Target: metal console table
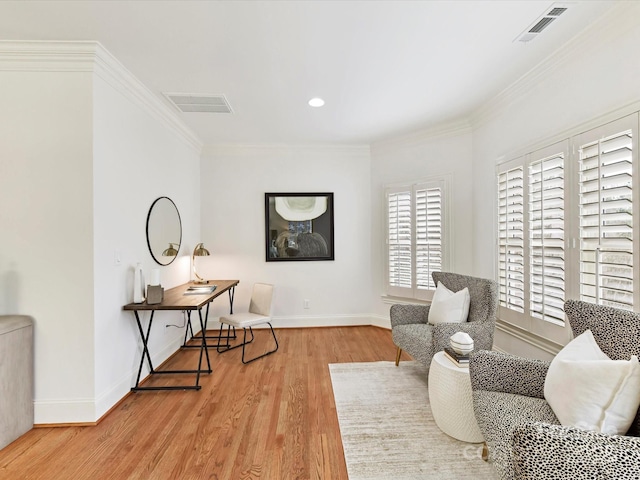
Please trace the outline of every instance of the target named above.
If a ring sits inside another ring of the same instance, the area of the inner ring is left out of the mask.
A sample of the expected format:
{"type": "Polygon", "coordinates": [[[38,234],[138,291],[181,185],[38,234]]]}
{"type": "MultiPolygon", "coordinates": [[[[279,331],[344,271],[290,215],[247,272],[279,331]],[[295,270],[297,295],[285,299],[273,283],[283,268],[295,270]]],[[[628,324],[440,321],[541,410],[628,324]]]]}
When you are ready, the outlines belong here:
{"type": "Polygon", "coordinates": [[[229,293],[230,308],[232,312],[235,287],[239,282],[238,280],[210,280],[208,285],[216,285],[216,289],[210,293],[195,295],[185,295],[185,291],[194,284],[188,283],[166,290],[162,302],[158,304],[136,303],[127,304],[122,309],[134,312],[139,333],[143,343],[143,350],[135,386],[131,391],[156,390],[197,390],[201,388],[199,382],[201,373],[212,373],[205,334],[194,338],[201,340],[199,347],[200,351],[197,369],[189,370],[156,370],[153,365],[149,351],[148,342],[155,312],[162,310],[174,310],[187,312],[187,321],[190,326],[192,312],[197,311],[202,333],[206,332],[209,308],[212,301],[225,292],[229,293]],[[140,386],[140,378],[145,359],[147,360],[150,370],[149,375],[162,374],[196,374],[195,385],[161,386],[140,386]],[[139,313],[143,311],[151,311],[148,325],[145,333],[143,329],[139,313]],[[206,358],[207,368],[203,369],[203,357],[206,358]],[[203,318],[202,310],[206,305],[205,313],[203,318]]]}

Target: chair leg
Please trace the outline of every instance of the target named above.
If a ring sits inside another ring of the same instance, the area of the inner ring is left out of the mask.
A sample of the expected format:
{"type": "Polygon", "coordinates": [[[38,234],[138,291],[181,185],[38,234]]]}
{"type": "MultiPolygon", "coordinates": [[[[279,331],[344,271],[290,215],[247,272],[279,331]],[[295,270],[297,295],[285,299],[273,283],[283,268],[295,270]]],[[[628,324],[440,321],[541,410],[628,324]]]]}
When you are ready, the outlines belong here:
{"type": "Polygon", "coordinates": [[[402,350],[400,347],[397,347],[397,351],[395,365],[398,366],[399,366],[400,358],[401,358],[402,350]]]}
{"type": "Polygon", "coordinates": [[[236,348],[243,347],[243,350],[245,344],[253,342],[254,338],[252,330],[251,333],[251,338],[248,342],[246,339],[246,327],[245,330],[244,338],[243,342],[233,346],[230,345],[230,340],[236,338],[235,326],[233,329],[233,336],[230,335],[231,326],[228,325],[226,338],[222,336],[223,329],[223,325],[221,323],[220,332],[220,339],[216,348],[218,353],[223,353],[236,348]],[[221,344],[220,341],[223,339],[227,340],[225,344],[221,344]]]}
{"type": "Polygon", "coordinates": [[[244,328],[244,340],[242,344],[243,349],[242,352],[242,363],[247,364],[261,358],[276,352],[278,350],[279,346],[274,330],[270,322],[267,322],[270,328],[273,338],[275,342],[275,349],[269,351],[261,355],[255,357],[245,361],[245,345],[252,342],[254,338],[254,335],[251,327],[249,327],[250,332],[252,337],[251,341],[246,342],[246,328],[244,328]]]}

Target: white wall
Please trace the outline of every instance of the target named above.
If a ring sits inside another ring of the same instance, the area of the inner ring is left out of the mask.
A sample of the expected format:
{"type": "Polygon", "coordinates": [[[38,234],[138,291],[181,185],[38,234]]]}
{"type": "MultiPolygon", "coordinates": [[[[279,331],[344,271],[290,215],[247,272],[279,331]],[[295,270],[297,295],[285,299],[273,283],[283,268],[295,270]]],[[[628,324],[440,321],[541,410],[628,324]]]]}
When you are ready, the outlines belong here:
{"type": "MultiPolygon", "coordinates": [[[[235,307],[246,310],[253,283],[259,281],[272,283],[276,286],[273,310],[276,326],[334,325],[372,321],[369,317],[372,287],[370,226],[371,222],[369,148],[363,147],[230,146],[205,148],[201,165],[202,225],[202,239],[212,256],[198,258],[198,273],[209,278],[239,279],[235,307]],[[264,196],[265,192],[333,192],[335,207],[335,261],[265,262],[264,196]],[[310,309],[303,309],[303,299],[309,299],[310,309]]],[[[228,311],[228,301],[215,301],[212,315],[217,316],[228,311]]]]}
{"type": "Polygon", "coordinates": [[[372,270],[374,281],[374,301],[372,308],[376,315],[388,318],[390,305],[384,302],[386,279],[385,262],[386,248],[384,187],[388,184],[418,181],[435,177],[447,177],[449,181],[448,201],[446,217],[449,222],[448,233],[450,237],[450,271],[465,274],[473,274],[473,230],[472,207],[474,182],[472,175],[472,135],[467,125],[446,126],[437,131],[426,131],[419,137],[402,138],[372,146],[372,173],[371,202],[373,215],[371,236],[374,240],[372,263],[372,270]]]}
{"type": "MultiPolygon", "coordinates": [[[[95,308],[94,312],[95,334],[95,385],[96,419],[127,393],[134,384],[142,349],[133,313],[122,311],[122,305],[133,301],[133,267],[140,261],[148,279],[153,269],[159,269],[164,289],[189,281],[188,258],[189,248],[200,236],[200,185],[199,180],[200,152],[136,99],[136,89],[123,88],[108,75],[99,71],[94,77],[93,147],[94,155],[94,232],[95,308]],[[146,222],[149,209],[154,200],[162,195],[171,198],[178,208],[182,225],[182,246],[178,257],[170,266],[160,266],[151,258],[146,239],[146,222]],[[116,266],[114,259],[116,250],[120,254],[121,264],[116,266]]],[[[164,324],[182,324],[181,312],[156,312],[150,338],[150,350],[156,365],[173,353],[181,342],[184,330],[173,328],[165,330],[164,324]]],[[[146,324],[150,314],[140,313],[146,324]]]]}
{"type": "MultiPolygon", "coordinates": [[[[148,271],[156,266],[147,250],[145,232],[147,211],[157,196],[171,196],[181,212],[185,245],[199,237],[199,146],[177,123],[138,82],[100,46],[92,42],[75,44],[0,42],[0,219],[0,314],[16,313],[32,315],[35,320],[35,423],[94,422],[129,391],[135,380],[141,349],[132,312],[122,312],[122,306],[132,300],[132,265],[139,260],[148,271]],[[114,251],[120,251],[121,265],[114,265],[114,251]]],[[[175,350],[182,333],[174,329],[164,335],[164,319],[180,320],[178,314],[161,314],[151,336],[153,358],[159,363],[175,350]]],[[[168,287],[188,281],[188,260],[183,255],[172,266],[163,268],[163,284],[168,287]]]]}
{"type": "MultiPolygon", "coordinates": [[[[640,100],[640,56],[640,4],[628,2],[616,8],[592,29],[491,102],[492,106],[474,116],[472,129],[443,127],[418,137],[397,139],[367,147],[224,146],[206,149],[199,161],[197,142],[136,83],[105,52],[101,53],[118,74],[103,66],[95,71],[93,48],[88,62],[83,55],[64,56],[66,71],[32,53],[27,63],[0,43],[0,302],[0,313],[24,313],[35,317],[35,403],[37,424],[94,421],[127,392],[134,381],[141,349],[132,315],[120,309],[131,299],[132,265],[139,260],[146,270],[161,268],[165,288],[189,279],[189,253],[202,240],[213,254],[199,259],[199,271],[210,278],[239,278],[235,308],[246,308],[253,282],[268,281],[277,285],[274,310],[277,326],[386,323],[389,305],[382,301],[384,282],[384,214],[382,189],[385,184],[449,174],[453,246],[451,270],[493,278],[495,265],[494,168],[497,161],[553,135],[571,129],[640,100]],[[264,192],[327,191],[335,193],[335,261],[267,263],[264,258],[264,192]],[[184,230],[181,257],[170,267],[157,267],[146,250],[145,223],[149,205],[161,195],[172,197],[180,211],[184,230]],[[114,265],[114,251],[119,250],[122,264],[114,265]],[[303,299],[310,299],[310,309],[303,309],[303,299]]],[[[163,332],[164,320],[178,320],[172,313],[164,313],[152,333],[152,347],[159,362],[171,353],[180,340],[181,331],[163,332]]],[[[531,356],[550,356],[499,330],[495,341],[499,349],[531,356]]],[[[215,302],[212,317],[227,311],[227,302],[215,302]]]]}
{"type": "MultiPolygon", "coordinates": [[[[474,187],[473,197],[474,243],[474,271],[477,275],[495,278],[496,251],[495,242],[495,166],[497,161],[530,151],[524,147],[541,146],[540,139],[550,139],[559,134],[569,132],[604,115],[609,119],[626,112],[624,107],[640,100],[640,63],[638,53],[640,46],[640,4],[630,2],[615,10],[592,28],[513,86],[499,98],[492,101],[496,107],[479,118],[473,134],[473,165],[474,187]]],[[[497,348],[516,353],[526,351],[528,355],[549,359],[551,352],[533,351],[514,337],[498,331],[496,342],[497,348]]]]}
{"type": "Polygon", "coordinates": [[[5,65],[5,56],[0,54],[0,184],[0,313],[30,314],[35,320],[35,400],[37,413],[40,402],[45,401],[53,405],[71,400],[82,417],[92,413],[91,402],[93,395],[93,307],[92,154],[91,75],[86,73],[41,71],[37,72],[13,71],[5,65]]]}

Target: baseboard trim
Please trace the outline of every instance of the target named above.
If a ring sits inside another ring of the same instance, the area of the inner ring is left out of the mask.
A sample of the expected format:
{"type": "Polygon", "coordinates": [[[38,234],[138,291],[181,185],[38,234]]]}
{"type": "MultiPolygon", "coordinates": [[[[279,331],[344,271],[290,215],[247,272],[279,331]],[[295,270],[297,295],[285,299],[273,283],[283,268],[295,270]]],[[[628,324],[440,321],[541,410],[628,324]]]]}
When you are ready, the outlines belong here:
{"type": "MultiPolygon", "coordinates": [[[[272,324],[273,328],[304,328],[327,327],[358,326],[376,326],[391,329],[390,319],[383,316],[364,314],[355,314],[353,315],[334,315],[312,316],[290,316],[272,317],[272,324]]],[[[214,319],[209,319],[207,330],[214,330],[220,328],[219,317],[214,319]]],[[[259,325],[253,328],[268,328],[268,325],[259,325]]]]}
{"type": "MultiPolygon", "coordinates": [[[[131,388],[134,384],[137,373],[137,366],[135,371],[128,372],[115,384],[98,396],[90,399],[72,400],[62,399],[34,402],[34,428],[62,427],[75,426],[95,426],[104,418],[131,393],[131,388]],[[72,419],[77,417],[78,421],[72,419]]],[[[180,351],[183,339],[182,333],[171,340],[160,350],[151,356],[155,368],[159,368],[180,351]]],[[[140,385],[149,377],[148,364],[144,362],[140,385]]],[[[142,356],[142,343],[139,342],[137,355],[142,356]]]]}
{"type": "Polygon", "coordinates": [[[33,427],[34,429],[41,428],[54,428],[77,427],[93,427],[97,425],[99,421],[95,422],[78,422],[62,423],[40,424],[34,424],[33,427]]]}
{"type": "MultiPolygon", "coordinates": [[[[34,428],[71,427],[84,426],[96,426],[131,395],[132,377],[137,372],[132,372],[98,398],[78,402],[62,400],[51,402],[35,402],[35,408],[37,412],[38,422],[34,424],[34,428]],[[77,417],[94,416],[99,405],[105,405],[108,399],[113,399],[117,397],[117,392],[121,392],[121,396],[95,420],[46,422],[46,418],[55,418],[55,414],[60,418],[68,417],[73,413],[77,417]],[[78,415],[79,410],[84,413],[78,415]]],[[[275,329],[372,326],[391,330],[390,320],[383,316],[375,315],[358,314],[354,315],[303,316],[273,317],[272,324],[275,329]]],[[[175,355],[180,352],[183,337],[183,332],[151,358],[155,367],[159,369],[175,355]]],[[[207,330],[211,332],[219,328],[220,324],[217,319],[210,319],[207,330]]],[[[140,385],[150,377],[145,364],[140,385]]],[[[268,328],[267,324],[254,327],[255,328],[268,328]]],[[[197,331],[196,336],[201,332],[197,331]]]]}
{"type": "Polygon", "coordinates": [[[496,330],[527,344],[547,354],[554,356],[563,348],[562,345],[557,344],[520,328],[500,320],[496,324],[496,330]]]}
{"type": "Polygon", "coordinates": [[[91,398],[83,399],[60,399],[34,402],[34,425],[38,425],[44,427],[51,425],[83,425],[95,422],[95,399],[91,398]]]}

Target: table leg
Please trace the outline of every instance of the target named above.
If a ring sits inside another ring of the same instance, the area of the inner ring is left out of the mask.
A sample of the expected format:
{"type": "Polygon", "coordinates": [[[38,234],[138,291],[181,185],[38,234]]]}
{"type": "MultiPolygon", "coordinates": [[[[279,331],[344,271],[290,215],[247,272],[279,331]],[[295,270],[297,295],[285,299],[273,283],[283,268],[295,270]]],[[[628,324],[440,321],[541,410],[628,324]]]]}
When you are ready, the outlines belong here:
{"type": "MultiPolygon", "coordinates": [[[[213,372],[212,371],[208,349],[208,345],[206,343],[207,336],[203,336],[202,342],[203,342],[207,363],[209,373],[213,372]]],[[[211,301],[207,306],[205,314],[204,323],[202,320],[202,316],[199,309],[200,322],[203,327],[205,332],[206,332],[208,320],[209,310],[211,303],[211,301]]]]}
{"type": "MultiPolygon", "coordinates": [[[[199,386],[199,382],[202,365],[203,353],[207,356],[206,357],[208,368],[207,373],[212,373],[208,351],[206,341],[206,336],[202,334],[200,349],[198,366],[196,378],[196,386],[199,386]]],[[[203,320],[201,310],[200,308],[198,311],[199,319],[202,331],[205,332],[206,324],[206,319],[208,316],[208,310],[209,304],[207,304],[207,310],[204,322],[203,320]]]]}
{"type": "Polygon", "coordinates": [[[187,342],[187,337],[190,331],[191,333],[191,338],[195,337],[194,336],[192,325],[190,319],[190,311],[188,311],[187,314],[187,319],[186,323],[185,334],[182,347],[185,347],[187,342]]]}
{"type": "MultiPolygon", "coordinates": [[[[153,317],[155,311],[151,311],[149,325],[145,336],[139,317],[138,311],[134,311],[138,327],[139,332],[143,341],[143,352],[137,378],[135,387],[132,388],[133,391],[156,390],[200,390],[199,379],[201,373],[210,373],[212,372],[206,347],[206,342],[204,339],[201,347],[200,358],[197,370],[155,370],[153,367],[148,347],[148,343],[153,317]],[[196,385],[161,386],[153,387],[143,387],[139,386],[141,373],[145,357],[149,364],[150,374],[196,374],[196,385]],[[201,370],[203,348],[207,354],[208,370],[201,370]]],[[[201,312],[199,309],[200,321],[202,327],[206,322],[202,320],[201,312]]],[[[189,320],[191,311],[187,311],[189,320]]]]}
{"type": "Polygon", "coordinates": [[[139,317],[138,310],[134,311],[134,312],[138,328],[143,344],[143,351],[141,357],[140,364],[138,372],[135,387],[131,389],[134,390],[138,388],[139,384],[144,361],[146,357],[148,362],[150,370],[150,374],[154,373],[154,370],[149,352],[148,345],[148,340],[152,324],[153,316],[155,311],[151,311],[149,322],[146,335],[144,334],[141,322],[139,317]]]}
{"type": "MultiPolygon", "coordinates": [[[[187,321],[187,328],[185,332],[185,337],[181,348],[200,348],[200,345],[197,344],[193,345],[187,345],[187,341],[195,340],[200,340],[202,336],[194,336],[191,322],[189,317],[187,321]],[[187,338],[189,330],[191,331],[191,336],[189,340],[187,338]]],[[[235,327],[233,327],[233,335],[230,336],[228,331],[226,336],[222,336],[222,332],[218,335],[207,335],[205,339],[212,340],[217,340],[219,347],[221,339],[226,339],[228,345],[229,339],[237,339],[236,334],[235,327]]],[[[230,305],[230,314],[233,314],[233,304],[235,292],[235,286],[233,286],[228,290],[230,305]]],[[[210,304],[207,304],[207,319],[208,317],[208,308],[210,304]]],[[[206,329],[201,331],[206,334],[206,329]]],[[[229,331],[232,327],[228,326],[229,331]]]]}
{"type": "Polygon", "coordinates": [[[229,292],[230,310],[230,314],[233,314],[233,304],[235,293],[235,285],[231,287],[228,292],[229,292]]]}

